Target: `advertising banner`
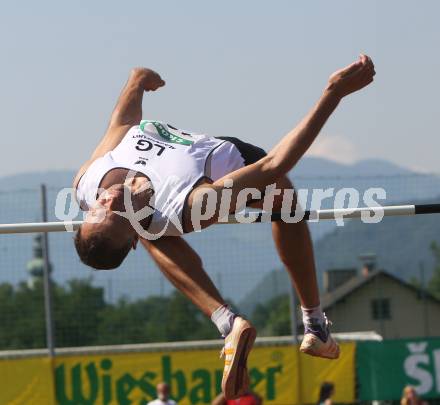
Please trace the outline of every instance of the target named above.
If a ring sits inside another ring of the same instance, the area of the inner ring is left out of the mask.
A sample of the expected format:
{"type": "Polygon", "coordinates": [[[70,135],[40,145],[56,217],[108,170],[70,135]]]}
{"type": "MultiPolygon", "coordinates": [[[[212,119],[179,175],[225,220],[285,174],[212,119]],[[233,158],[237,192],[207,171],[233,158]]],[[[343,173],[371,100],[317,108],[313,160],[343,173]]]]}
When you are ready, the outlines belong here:
{"type": "MultiPolygon", "coordinates": [[[[146,404],[151,400],[156,398],[156,385],[165,380],[171,387],[172,397],[181,405],[209,404],[221,390],[223,363],[218,350],[180,350],[165,352],[136,352],[115,354],[85,355],[70,355],[56,356],[52,374],[49,360],[44,358],[32,359],[0,360],[0,404],[11,405],[27,404],[38,405],[117,405],[146,404]]],[[[336,387],[335,401],[339,403],[350,403],[354,401],[354,363],[355,343],[344,343],[342,347],[342,357],[337,361],[320,359],[300,354],[297,347],[288,345],[253,348],[249,360],[249,370],[252,389],[262,396],[265,405],[286,405],[315,403],[318,398],[320,384],[324,381],[332,381],[336,387]]]]}
{"type": "Polygon", "coordinates": [[[400,398],[404,387],[408,385],[414,386],[417,392],[425,398],[438,398],[440,394],[440,339],[427,339],[397,340],[389,340],[381,342],[358,342],[356,360],[359,383],[359,400],[395,400],[400,398]]]}
{"type": "MultiPolygon", "coordinates": [[[[151,353],[132,353],[103,356],[86,356],[58,358],[55,372],[57,398],[59,405],[90,404],[118,404],[122,405],[143,404],[155,398],[156,394],[155,388],[157,383],[164,381],[170,384],[172,396],[180,405],[197,404],[209,404],[221,390],[223,363],[216,350],[192,350],[151,353]]],[[[354,398],[354,344],[343,344],[343,357],[337,361],[319,359],[299,354],[295,346],[256,347],[251,353],[249,367],[252,388],[262,396],[265,404],[285,405],[316,402],[321,381],[333,381],[337,387],[335,400],[339,402],[352,402],[354,398]],[[298,369],[301,365],[301,378],[298,378],[298,369]]]]}

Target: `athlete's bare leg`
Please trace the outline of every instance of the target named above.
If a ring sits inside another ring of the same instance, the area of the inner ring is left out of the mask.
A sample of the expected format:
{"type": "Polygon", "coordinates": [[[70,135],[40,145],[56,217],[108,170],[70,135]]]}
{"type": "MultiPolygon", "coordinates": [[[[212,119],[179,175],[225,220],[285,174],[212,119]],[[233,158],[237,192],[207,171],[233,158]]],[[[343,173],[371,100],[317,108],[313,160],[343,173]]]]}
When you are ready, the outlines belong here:
{"type": "Polygon", "coordinates": [[[184,294],[206,315],[210,317],[215,310],[226,303],[204,269],[201,259],[186,241],[180,237],[163,237],[155,241],[148,241],[141,238],[141,243],[147,250],[162,272],[172,284],[184,294]]]}
{"type": "MultiPolygon", "coordinates": [[[[272,223],[272,231],[275,244],[280,258],[285,267],[298,294],[302,307],[309,308],[313,308],[319,306],[319,293],[316,275],[314,256],[312,243],[307,223],[303,221],[296,223],[287,223],[283,221],[277,221],[272,223]]],[[[278,190],[293,189],[293,185],[287,177],[283,177],[276,183],[278,190]]],[[[282,208],[283,194],[274,197],[273,212],[279,212],[282,208]]],[[[292,206],[287,208],[291,211],[295,210],[296,206],[296,196],[292,202],[292,206]]],[[[256,203],[251,206],[262,209],[262,203],[256,203]]]]}
{"type": "Polygon", "coordinates": [[[256,336],[255,328],[246,320],[233,314],[229,309],[224,307],[224,300],[204,270],[201,260],[195,251],[180,237],[166,237],[153,241],[140,240],[148,251],[166,277],[197,306],[207,315],[211,318],[225,338],[225,347],[223,352],[225,356],[225,364],[222,381],[222,390],[227,399],[235,398],[248,389],[249,385],[249,378],[246,365],[248,355],[251,349],[256,336]]]}
{"type": "MultiPolygon", "coordinates": [[[[282,221],[272,223],[272,230],[274,239],[280,258],[289,274],[299,296],[303,313],[303,318],[305,330],[304,337],[300,350],[311,355],[329,358],[337,358],[339,354],[339,347],[329,333],[329,322],[321,310],[312,243],[308,227],[306,222],[289,223],[282,221]]],[[[274,197],[273,205],[264,209],[271,208],[275,211],[287,210],[290,212],[296,210],[296,195],[293,199],[292,205],[283,207],[283,192],[278,196],[274,197]]],[[[277,190],[292,190],[293,186],[289,179],[285,176],[277,181],[277,190]]],[[[264,205],[260,203],[260,208],[264,205]]]]}

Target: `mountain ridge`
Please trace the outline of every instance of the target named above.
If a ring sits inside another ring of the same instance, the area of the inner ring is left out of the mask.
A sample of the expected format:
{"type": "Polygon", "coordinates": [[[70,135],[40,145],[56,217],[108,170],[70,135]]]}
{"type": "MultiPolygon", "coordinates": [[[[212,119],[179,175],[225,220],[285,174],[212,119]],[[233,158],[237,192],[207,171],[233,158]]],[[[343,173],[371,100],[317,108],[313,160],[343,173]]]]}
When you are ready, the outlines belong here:
{"type": "MultiPolygon", "coordinates": [[[[216,282],[224,296],[231,297],[234,302],[242,302],[245,296],[272,270],[281,267],[271,236],[270,224],[233,226],[218,225],[203,231],[203,235],[196,233],[185,236],[202,258],[208,272],[216,282]]],[[[361,194],[370,187],[384,187],[387,192],[387,205],[399,202],[431,201],[439,195],[440,179],[434,175],[418,174],[385,161],[379,164],[376,160],[359,162],[355,165],[343,165],[319,158],[304,158],[291,173],[297,188],[317,188],[338,190],[344,187],[354,187],[361,194]],[[369,175],[360,175],[360,168],[369,175]]],[[[55,279],[62,284],[71,278],[92,276],[95,284],[104,287],[113,301],[125,295],[133,299],[147,294],[168,293],[171,289],[146,253],[139,249],[130,255],[125,263],[115,272],[93,272],[81,264],[73,248],[72,234],[64,233],[50,234],[50,249],[55,279]]],[[[39,221],[41,217],[39,186],[42,182],[46,183],[48,191],[49,220],[58,220],[53,213],[58,190],[64,187],[70,187],[74,172],[66,170],[51,172],[24,173],[0,178],[0,223],[29,222],[39,221]]],[[[359,223],[360,229],[348,223],[349,237],[343,235],[332,220],[309,224],[314,241],[320,280],[324,270],[331,266],[352,266],[357,257],[346,257],[346,252],[359,247],[366,240],[373,250],[372,241],[381,239],[375,237],[375,232],[387,232],[393,235],[393,228],[384,229],[359,223]],[[367,228],[369,233],[365,238],[360,237],[367,228]],[[325,243],[321,242],[327,235],[331,235],[325,243]]],[[[27,278],[26,263],[32,256],[32,235],[5,235],[1,237],[2,267],[0,282],[7,281],[15,284],[27,278]]],[[[429,227],[425,234],[433,235],[433,228],[427,222],[416,220],[412,226],[400,229],[397,224],[408,219],[398,219],[394,234],[403,239],[414,232],[423,241],[423,227],[429,227]]],[[[412,244],[401,256],[417,256],[417,250],[425,246],[412,244]]],[[[407,278],[417,272],[417,268],[412,268],[401,277],[407,278]]],[[[328,199],[322,208],[332,208],[333,199],[328,199]]],[[[379,252],[386,258],[386,249],[379,252]]],[[[382,240],[382,247],[389,243],[382,240]]],[[[424,251],[423,256],[428,256],[429,252],[424,251]]],[[[390,269],[398,273],[399,269],[390,269]]]]}
{"type": "MultiPolygon", "coordinates": [[[[418,174],[418,173],[383,159],[366,159],[358,161],[352,164],[346,164],[323,158],[313,157],[304,157],[298,163],[292,171],[293,176],[310,177],[348,176],[392,175],[396,175],[418,174]]],[[[45,170],[41,171],[17,173],[4,176],[0,176],[0,190],[6,189],[35,187],[40,185],[43,181],[47,186],[60,187],[70,187],[77,171],[68,169],[61,170],[45,170]]]]}

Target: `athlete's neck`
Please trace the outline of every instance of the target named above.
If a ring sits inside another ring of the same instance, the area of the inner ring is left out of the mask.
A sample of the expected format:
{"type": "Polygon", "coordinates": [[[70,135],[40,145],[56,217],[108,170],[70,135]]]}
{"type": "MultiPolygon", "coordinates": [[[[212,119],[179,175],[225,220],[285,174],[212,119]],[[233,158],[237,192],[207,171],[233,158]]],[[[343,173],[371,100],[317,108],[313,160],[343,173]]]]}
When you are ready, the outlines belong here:
{"type": "MultiPolygon", "coordinates": [[[[130,198],[132,206],[132,210],[136,212],[147,206],[151,206],[152,201],[152,197],[154,193],[150,179],[147,176],[140,172],[136,172],[123,168],[115,168],[106,173],[102,179],[99,188],[102,190],[108,190],[114,187],[122,185],[130,190],[130,198]]],[[[151,216],[150,216],[140,221],[141,226],[145,229],[147,229],[151,221],[151,216]]],[[[125,207],[125,211],[127,211],[127,207],[125,207]]]]}
{"type": "MultiPolygon", "coordinates": [[[[103,177],[100,183],[99,188],[107,190],[113,186],[121,184],[125,184],[128,178],[128,175],[130,171],[129,169],[121,168],[115,168],[108,171],[103,177]]],[[[136,175],[139,173],[139,175],[143,175],[137,171],[136,175]]]]}

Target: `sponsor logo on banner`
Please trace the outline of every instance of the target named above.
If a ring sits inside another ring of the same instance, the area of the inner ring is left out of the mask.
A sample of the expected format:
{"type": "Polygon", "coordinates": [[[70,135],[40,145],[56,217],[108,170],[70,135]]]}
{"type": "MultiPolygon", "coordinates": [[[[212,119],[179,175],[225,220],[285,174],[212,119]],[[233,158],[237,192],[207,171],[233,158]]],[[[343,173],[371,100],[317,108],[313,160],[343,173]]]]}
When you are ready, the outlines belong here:
{"type": "Polygon", "coordinates": [[[381,342],[362,342],[358,343],[356,363],[360,387],[360,400],[395,400],[399,399],[405,386],[410,385],[414,387],[418,394],[426,398],[438,398],[440,394],[440,339],[429,338],[421,339],[389,340],[381,342]]]}
{"type": "Polygon", "coordinates": [[[411,342],[406,344],[409,352],[403,363],[403,367],[408,380],[409,384],[413,385],[417,392],[421,395],[432,393],[436,397],[440,392],[440,347],[435,350],[428,351],[429,342],[425,341],[419,342],[411,342]]]}
{"type": "MultiPolygon", "coordinates": [[[[56,367],[55,375],[57,402],[61,405],[85,404],[84,405],[117,403],[123,405],[138,403],[145,403],[156,398],[156,385],[161,381],[165,381],[170,385],[173,398],[177,401],[181,401],[185,398],[192,404],[201,404],[210,403],[221,390],[222,369],[197,368],[185,369],[175,367],[171,355],[163,355],[160,359],[160,367],[150,369],[146,361],[144,371],[138,372],[127,372],[120,373],[114,369],[114,360],[105,357],[97,361],[83,361],[68,365],[62,363],[56,367]]],[[[264,397],[268,402],[277,399],[278,378],[283,371],[283,366],[281,363],[275,366],[262,367],[249,369],[253,386],[264,386],[264,397]]],[[[114,356],[115,363],[119,357],[114,356]]]]}

